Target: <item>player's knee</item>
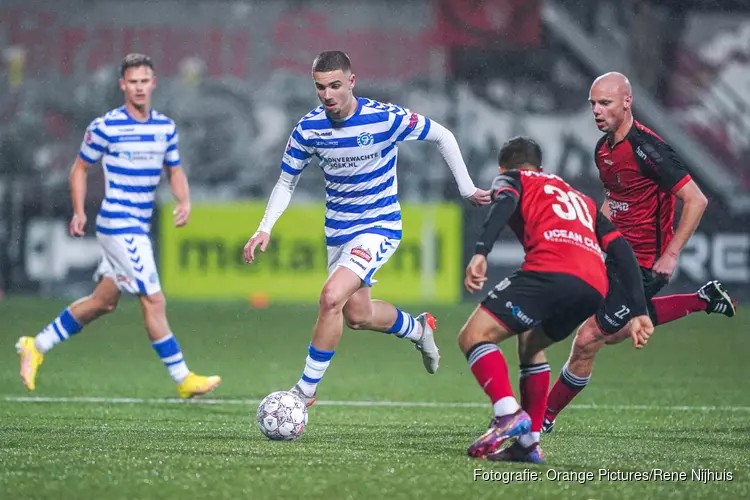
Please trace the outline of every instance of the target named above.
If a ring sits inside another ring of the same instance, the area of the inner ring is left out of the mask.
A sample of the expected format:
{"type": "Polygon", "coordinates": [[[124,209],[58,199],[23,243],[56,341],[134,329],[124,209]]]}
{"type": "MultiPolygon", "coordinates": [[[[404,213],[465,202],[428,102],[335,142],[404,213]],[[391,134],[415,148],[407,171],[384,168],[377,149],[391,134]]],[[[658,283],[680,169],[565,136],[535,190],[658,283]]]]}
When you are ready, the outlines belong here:
{"type": "Polygon", "coordinates": [[[330,312],[342,310],[346,300],[339,291],[330,286],[325,286],[321,292],[319,304],[321,312],[330,312]]]}
{"type": "Polygon", "coordinates": [[[587,321],[579,328],[574,341],[571,356],[571,358],[584,359],[593,358],[601,347],[602,343],[601,334],[596,326],[587,321]]]}
{"type": "Polygon", "coordinates": [[[166,309],[166,299],[162,292],[157,293],[142,297],[142,303],[145,309],[150,313],[164,313],[166,309]]]}
{"type": "Polygon", "coordinates": [[[458,343],[460,350],[461,348],[462,353],[466,354],[478,343],[487,341],[484,336],[480,335],[475,331],[469,328],[464,327],[459,333],[458,338],[458,343]]]}
{"type": "Polygon", "coordinates": [[[97,316],[107,314],[112,312],[116,310],[118,303],[117,297],[105,297],[94,294],[89,297],[89,299],[93,305],[96,311],[97,316]]]}

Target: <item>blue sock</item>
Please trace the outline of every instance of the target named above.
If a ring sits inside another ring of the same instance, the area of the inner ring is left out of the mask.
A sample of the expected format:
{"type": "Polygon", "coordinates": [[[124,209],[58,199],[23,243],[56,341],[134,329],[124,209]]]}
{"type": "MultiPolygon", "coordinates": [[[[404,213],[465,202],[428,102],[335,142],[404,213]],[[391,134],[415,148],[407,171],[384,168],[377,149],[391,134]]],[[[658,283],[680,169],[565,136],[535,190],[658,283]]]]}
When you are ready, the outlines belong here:
{"type": "Polygon", "coordinates": [[[69,308],[67,308],[35,337],[35,345],[42,355],[48,352],[51,348],[75,334],[79,332],[83,327],[71,314],[69,308]]]}
{"type": "Polygon", "coordinates": [[[171,377],[179,384],[183,382],[190,372],[185,362],[179,345],[174,335],[170,333],[167,337],[151,344],[168,370],[171,377]]]}
{"type": "Polygon", "coordinates": [[[310,342],[308,349],[308,354],[302,376],[297,384],[305,395],[311,397],[315,395],[317,385],[320,381],[329,365],[335,351],[324,351],[316,349],[310,342]]]}
{"type": "Polygon", "coordinates": [[[401,338],[408,338],[411,340],[416,341],[421,338],[421,330],[418,323],[413,316],[400,310],[401,309],[396,308],[397,316],[395,323],[386,333],[392,333],[401,338]]]}

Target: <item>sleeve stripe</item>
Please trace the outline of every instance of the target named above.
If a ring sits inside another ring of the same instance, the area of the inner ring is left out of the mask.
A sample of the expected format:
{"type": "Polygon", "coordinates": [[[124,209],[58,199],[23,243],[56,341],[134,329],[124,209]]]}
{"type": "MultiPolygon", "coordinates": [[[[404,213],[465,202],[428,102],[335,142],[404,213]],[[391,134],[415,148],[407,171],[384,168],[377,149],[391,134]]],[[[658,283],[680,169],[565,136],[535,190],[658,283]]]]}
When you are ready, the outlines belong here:
{"type": "Polygon", "coordinates": [[[516,199],[520,199],[520,193],[514,188],[507,186],[505,186],[500,188],[494,193],[493,197],[496,198],[500,195],[500,193],[507,191],[512,193],[515,197],[516,199]]]}
{"type": "Polygon", "coordinates": [[[282,161],[281,165],[281,169],[285,172],[286,172],[292,175],[297,175],[301,173],[301,170],[296,170],[294,169],[289,165],[285,162],[282,161]]]}
{"type": "Polygon", "coordinates": [[[417,140],[424,140],[424,139],[428,133],[431,125],[431,122],[429,118],[425,117],[425,123],[422,131],[417,140]]]}
{"type": "Polygon", "coordinates": [[[672,187],[671,191],[673,194],[680,190],[685,185],[692,180],[691,176],[689,174],[684,177],[676,184],[672,187]]]}
{"type": "Polygon", "coordinates": [[[296,127],[292,134],[293,139],[298,142],[301,146],[305,147],[309,147],[308,143],[302,136],[298,131],[296,127]]]}
{"type": "Polygon", "coordinates": [[[288,151],[287,152],[291,157],[296,159],[299,160],[305,160],[311,157],[312,155],[302,150],[298,149],[294,147],[290,147],[288,151]]]}
{"type": "Polygon", "coordinates": [[[97,160],[92,159],[86,155],[82,152],[79,152],[79,157],[85,161],[89,163],[93,164],[97,162],[97,160]]]}
{"type": "Polygon", "coordinates": [[[108,142],[111,142],[111,139],[105,134],[97,128],[92,129],[93,133],[97,135],[108,142]]]}
{"type": "Polygon", "coordinates": [[[180,160],[178,159],[174,161],[164,161],[164,164],[170,167],[175,167],[180,165],[180,160]]]}
{"type": "Polygon", "coordinates": [[[611,242],[620,237],[622,237],[622,234],[618,231],[613,231],[603,236],[601,241],[602,245],[602,250],[606,251],[606,250],[611,242]]]}

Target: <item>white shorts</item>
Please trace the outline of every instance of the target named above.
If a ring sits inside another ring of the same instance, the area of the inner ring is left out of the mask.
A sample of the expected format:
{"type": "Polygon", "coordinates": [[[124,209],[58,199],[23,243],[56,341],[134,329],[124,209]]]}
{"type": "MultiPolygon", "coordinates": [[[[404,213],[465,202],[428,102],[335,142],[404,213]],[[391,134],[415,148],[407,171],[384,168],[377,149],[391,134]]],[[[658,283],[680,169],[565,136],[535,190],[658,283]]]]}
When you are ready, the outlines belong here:
{"type": "Polygon", "coordinates": [[[97,283],[103,277],[111,278],[122,292],[144,295],[151,295],[161,291],[160,283],[153,252],[152,244],[149,236],[141,234],[109,235],[97,233],[96,237],[103,253],[103,258],[94,275],[94,279],[97,283]]]}
{"type": "Polygon", "coordinates": [[[371,286],[377,282],[372,278],[376,271],[386,263],[395,252],[400,243],[399,239],[392,239],[378,234],[366,233],[358,236],[341,246],[327,247],[328,253],[328,272],[329,276],[340,266],[350,269],[362,280],[365,286],[371,286]]]}

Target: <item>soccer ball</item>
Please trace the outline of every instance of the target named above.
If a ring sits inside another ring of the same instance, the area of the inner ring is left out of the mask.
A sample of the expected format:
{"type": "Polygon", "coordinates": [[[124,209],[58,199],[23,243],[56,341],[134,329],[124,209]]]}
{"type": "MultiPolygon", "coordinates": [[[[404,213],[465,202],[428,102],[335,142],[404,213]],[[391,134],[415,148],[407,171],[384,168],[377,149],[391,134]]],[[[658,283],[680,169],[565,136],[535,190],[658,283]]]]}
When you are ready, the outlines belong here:
{"type": "Polygon", "coordinates": [[[263,399],[257,410],[257,423],[262,433],[271,440],[296,440],[303,432],[308,420],[308,414],[306,405],[297,395],[287,391],[278,391],[270,394],[263,399]]]}

